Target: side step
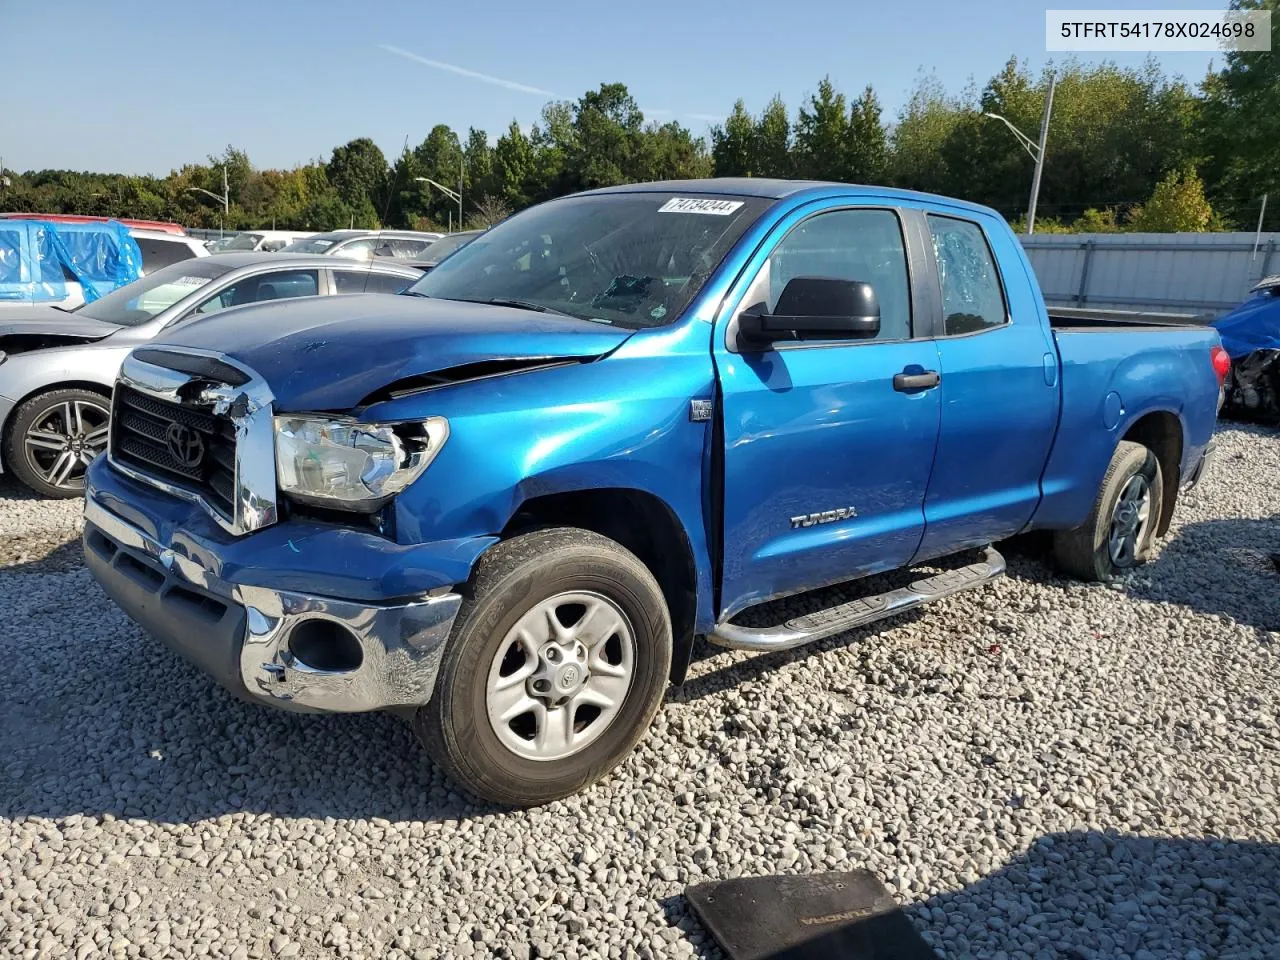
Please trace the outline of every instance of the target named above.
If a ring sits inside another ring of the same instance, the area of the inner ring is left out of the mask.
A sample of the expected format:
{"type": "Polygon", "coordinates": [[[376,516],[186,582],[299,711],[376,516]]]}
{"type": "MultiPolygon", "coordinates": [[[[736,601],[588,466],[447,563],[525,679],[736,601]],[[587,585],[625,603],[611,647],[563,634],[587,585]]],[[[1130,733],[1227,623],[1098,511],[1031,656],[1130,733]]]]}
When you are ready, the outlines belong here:
{"type": "Polygon", "coordinates": [[[762,628],[741,626],[730,623],[718,624],[707,639],[714,644],[731,649],[751,651],[785,650],[850,630],[958,592],[979,586],[1002,575],[1006,567],[1004,558],[993,548],[987,547],[983,561],[916,581],[905,587],[851,601],[823,610],[791,619],[779,626],[762,628]]]}

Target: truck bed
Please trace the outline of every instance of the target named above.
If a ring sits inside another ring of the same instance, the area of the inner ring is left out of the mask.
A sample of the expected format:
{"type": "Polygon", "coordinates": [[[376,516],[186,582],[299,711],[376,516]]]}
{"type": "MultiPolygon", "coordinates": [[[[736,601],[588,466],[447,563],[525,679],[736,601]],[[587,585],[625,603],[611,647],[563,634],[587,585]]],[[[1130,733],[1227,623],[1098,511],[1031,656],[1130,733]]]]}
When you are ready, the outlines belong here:
{"type": "Polygon", "coordinates": [[[1084,329],[1149,327],[1206,326],[1211,318],[1207,315],[1197,315],[1173,313],[1163,313],[1046,306],[1051,327],[1056,330],[1084,329]]]}

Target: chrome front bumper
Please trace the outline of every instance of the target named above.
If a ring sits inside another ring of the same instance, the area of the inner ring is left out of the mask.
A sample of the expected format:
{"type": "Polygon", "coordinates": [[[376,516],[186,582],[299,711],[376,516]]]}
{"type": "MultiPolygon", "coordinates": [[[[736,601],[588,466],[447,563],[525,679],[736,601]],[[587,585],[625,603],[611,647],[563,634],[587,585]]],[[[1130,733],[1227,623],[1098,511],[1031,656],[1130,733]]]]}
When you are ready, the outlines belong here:
{"type": "Polygon", "coordinates": [[[190,557],[169,549],[98,502],[90,489],[85,499],[85,561],[105,590],[130,616],[241,697],[299,712],[357,712],[425,704],[430,699],[443,651],[462,599],[457,593],[444,592],[401,604],[375,605],[226,582],[190,557]],[[304,625],[312,634],[318,629],[340,637],[354,653],[342,669],[325,669],[306,662],[298,656],[294,632],[304,625]]]}

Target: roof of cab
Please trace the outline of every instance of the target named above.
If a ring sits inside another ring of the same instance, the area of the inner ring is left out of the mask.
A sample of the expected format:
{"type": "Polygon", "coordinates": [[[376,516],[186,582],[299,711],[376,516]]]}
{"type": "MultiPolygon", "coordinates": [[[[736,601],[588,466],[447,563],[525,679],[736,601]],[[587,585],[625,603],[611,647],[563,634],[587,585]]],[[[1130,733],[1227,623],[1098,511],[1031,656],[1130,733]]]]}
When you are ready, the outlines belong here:
{"type": "Polygon", "coordinates": [[[593,194],[631,192],[694,193],[706,195],[746,196],[779,200],[803,194],[817,196],[833,194],[862,193],[873,196],[946,205],[999,216],[995,211],[988,207],[959,199],[933,194],[876,185],[847,184],[837,182],[742,177],[660,181],[628,184],[599,188],[586,193],[593,194]]]}

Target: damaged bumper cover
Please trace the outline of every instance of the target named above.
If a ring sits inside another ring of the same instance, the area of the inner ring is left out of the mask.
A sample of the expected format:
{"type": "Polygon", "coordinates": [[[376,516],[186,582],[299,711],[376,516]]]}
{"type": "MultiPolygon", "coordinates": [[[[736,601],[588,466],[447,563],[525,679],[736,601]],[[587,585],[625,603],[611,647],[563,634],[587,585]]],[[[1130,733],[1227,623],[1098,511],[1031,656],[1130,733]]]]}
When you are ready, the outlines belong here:
{"type": "MultiPolygon", "coordinates": [[[[90,469],[85,502],[84,553],[87,566],[109,596],[135,621],[241,698],[299,712],[355,712],[420,705],[430,700],[438,667],[462,598],[446,584],[407,600],[345,599],[295,587],[296,577],[281,577],[287,583],[267,584],[258,569],[252,583],[226,579],[227,562],[219,563],[207,550],[217,545],[188,536],[165,540],[158,524],[135,515],[133,523],[120,513],[136,513],[151,495],[139,488],[130,492],[130,510],[112,510],[121,505],[113,486],[123,483],[135,487],[100,458],[90,469]]],[[[447,570],[460,558],[457,545],[448,545],[439,569],[447,570]]]]}

